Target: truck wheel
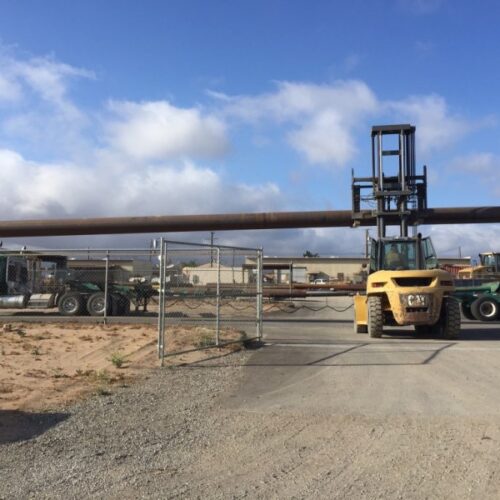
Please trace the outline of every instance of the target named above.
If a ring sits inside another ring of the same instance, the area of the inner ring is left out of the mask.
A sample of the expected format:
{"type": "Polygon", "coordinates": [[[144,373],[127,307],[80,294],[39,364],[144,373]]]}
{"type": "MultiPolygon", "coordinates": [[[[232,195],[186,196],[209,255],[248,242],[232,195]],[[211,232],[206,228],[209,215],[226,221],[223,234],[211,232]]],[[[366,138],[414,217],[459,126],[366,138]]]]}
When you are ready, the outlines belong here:
{"type": "MultiPolygon", "coordinates": [[[[90,295],[87,301],[87,309],[88,313],[92,316],[103,316],[105,309],[105,294],[102,292],[97,292],[91,295],[90,295]]],[[[111,295],[108,299],[107,310],[108,315],[111,311],[111,295]]]]}
{"type": "Polygon", "coordinates": [[[471,307],[470,305],[463,303],[461,305],[461,311],[464,317],[469,320],[476,320],[475,316],[472,314],[471,307]]]}
{"type": "Polygon", "coordinates": [[[447,339],[453,339],[457,337],[460,330],[460,324],[461,320],[460,313],[460,307],[458,301],[449,297],[445,297],[443,300],[441,316],[439,323],[440,323],[440,337],[447,339]]]}
{"type": "Polygon", "coordinates": [[[491,298],[486,295],[483,295],[476,299],[471,305],[471,312],[475,319],[482,321],[494,321],[499,315],[499,304],[495,300],[491,298]]]}
{"type": "Polygon", "coordinates": [[[58,302],[58,308],[61,315],[68,316],[73,316],[82,315],[84,311],[84,299],[80,293],[76,292],[68,292],[63,294],[60,298],[58,302]]]}
{"type": "Polygon", "coordinates": [[[383,331],[383,319],[382,298],[378,296],[369,296],[368,299],[368,333],[371,338],[381,338],[383,331]]]}

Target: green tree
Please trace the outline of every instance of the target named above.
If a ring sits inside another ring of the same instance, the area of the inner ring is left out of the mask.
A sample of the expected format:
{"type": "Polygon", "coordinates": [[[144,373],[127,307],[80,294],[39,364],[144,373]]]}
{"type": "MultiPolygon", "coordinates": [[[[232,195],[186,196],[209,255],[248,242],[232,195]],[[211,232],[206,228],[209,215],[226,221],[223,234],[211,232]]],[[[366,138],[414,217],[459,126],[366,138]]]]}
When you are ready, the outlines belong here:
{"type": "Polygon", "coordinates": [[[311,258],[312,257],[319,257],[319,254],[317,253],[312,253],[311,251],[307,250],[303,253],[303,257],[311,258]]]}

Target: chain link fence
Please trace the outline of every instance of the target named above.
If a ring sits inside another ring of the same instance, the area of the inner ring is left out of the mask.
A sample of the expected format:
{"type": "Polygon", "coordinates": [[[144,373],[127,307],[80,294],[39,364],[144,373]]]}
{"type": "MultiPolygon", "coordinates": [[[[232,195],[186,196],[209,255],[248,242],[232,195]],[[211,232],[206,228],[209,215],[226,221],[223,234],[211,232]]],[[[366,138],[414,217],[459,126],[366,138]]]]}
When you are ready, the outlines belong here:
{"type": "Polygon", "coordinates": [[[158,323],[158,354],[163,363],[164,357],[186,351],[224,345],[262,336],[262,250],[258,249],[176,242],[161,239],[153,242],[150,249],[100,249],[0,251],[0,318],[7,320],[16,318],[49,321],[59,317],[81,321],[121,321],[158,323]]]}
{"type": "Polygon", "coordinates": [[[186,243],[160,240],[159,247],[160,252],[158,338],[159,358],[163,361],[166,356],[182,354],[192,350],[223,346],[231,343],[262,338],[262,296],[262,249],[186,243]],[[192,333],[191,349],[184,349],[186,343],[178,342],[175,325],[195,325],[196,330],[192,333]],[[168,336],[169,328],[173,335],[168,336]]]}

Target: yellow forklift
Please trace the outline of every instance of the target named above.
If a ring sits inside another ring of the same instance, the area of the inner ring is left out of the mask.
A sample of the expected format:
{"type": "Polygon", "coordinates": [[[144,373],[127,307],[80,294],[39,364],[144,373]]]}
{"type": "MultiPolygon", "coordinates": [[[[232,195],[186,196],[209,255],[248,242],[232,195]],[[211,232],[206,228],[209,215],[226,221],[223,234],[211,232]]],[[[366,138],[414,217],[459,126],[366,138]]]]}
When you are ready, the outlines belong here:
{"type": "Polygon", "coordinates": [[[374,338],[381,338],[385,326],[414,326],[417,334],[451,339],[456,337],[460,330],[460,304],[452,295],[454,291],[453,278],[448,272],[441,270],[430,238],[415,234],[418,220],[413,215],[427,208],[427,175],[425,166],[421,175],[417,175],[415,165],[415,127],[407,124],[372,126],[372,175],[368,177],[354,177],[353,171],[352,186],[353,218],[355,226],[362,222],[364,210],[370,209],[377,219],[377,239],[370,239],[370,262],[366,293],[354,296],[354,329],[356,333],[367,333],[374,338]],[[387,226],[399,225],[399,236],[387,236],[387,226]],[[413,235],[409,235],[409,227],[414,228],[413,235]]]}

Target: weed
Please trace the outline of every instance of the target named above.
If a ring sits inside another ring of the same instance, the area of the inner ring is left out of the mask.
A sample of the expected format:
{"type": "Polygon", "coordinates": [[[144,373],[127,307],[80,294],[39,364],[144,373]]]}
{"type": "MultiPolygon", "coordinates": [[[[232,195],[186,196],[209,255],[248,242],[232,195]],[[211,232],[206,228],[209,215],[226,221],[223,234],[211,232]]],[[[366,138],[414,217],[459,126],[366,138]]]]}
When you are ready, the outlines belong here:
{"type": "Polygon", "coordinates": [[[123,354],[118,352],[114,352],[116,353],[112,353],[110,360],[113,365],[117,368],[121,368],[124,364],[125,363],[125,359],[123,354]]]}
{"type": "Polygon", "coordinates": [[[31,339],[39,341],[44,340],[48,338],[48,336],[41,334],[36,334],[31,337],[31,339]]]}
{"type": "Polygon", "coordinates": [[[93,373],[95,380],[102,383],[110,383],[111,379],[110,374],[106,371],[108,370],[102,369],[104,370],[98,370],[93,373]]]}
{"type": "Polygon", "coordinates": [[[14,333],[18,334],[21,337],[25,337],[26,335],[26,331],[21,328],[17,328],[19,329],[14,330],[14,333]]]}
{"type": "Polygon", "coordinates": [[[13,392],[13,388],[12,387],[5,384],[0,384],[0,393],[3,394],[8,394],[13,392]]]}
{"type": "Polygon", "coordinates": [[[34,347],[31,351],[31,354],[35,356],[37,356],[41,355],[41,352],[39,347],[38,346],[34,347]]]}
{"type": "Polygon", "coordinates": [[[96,394],[100,396],[109,396],[112,394],[111,391],[110,391],[103,387],[98,387],[96,390],[96,394]]]}
{"type": "Polygon", "coordinates": [[[54,373],[52,376],[52,378],[68,378],[69,376],[64,373],[61,369],[62,368],[56,368],[54,373]]]}

